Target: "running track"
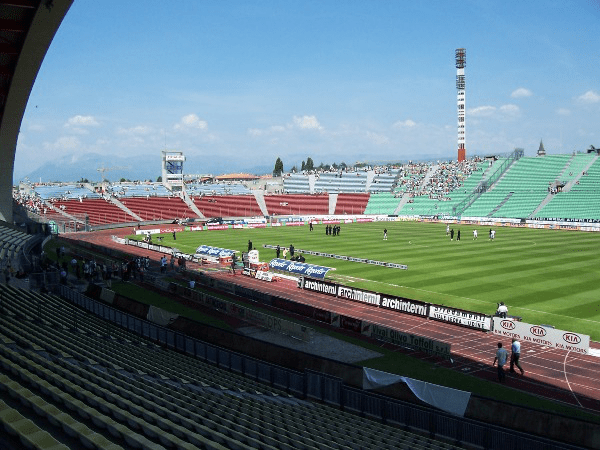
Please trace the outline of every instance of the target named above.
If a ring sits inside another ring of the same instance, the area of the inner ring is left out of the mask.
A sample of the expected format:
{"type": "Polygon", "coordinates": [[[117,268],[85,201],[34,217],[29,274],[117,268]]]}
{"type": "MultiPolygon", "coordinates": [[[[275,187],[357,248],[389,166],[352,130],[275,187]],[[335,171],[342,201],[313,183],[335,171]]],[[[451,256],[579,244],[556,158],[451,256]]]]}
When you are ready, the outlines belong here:
{"type": "MultiPolygon", "coordinates": [[[[497,381],[497,369],[492,366],[498,341],[502,340],[505,348],[510,349],[510,341],[488,333],[454,325],[382,309],[371,306],[318,293],[298,289],[295,282],[284,280],[270,283],[241,275],[234,276],[224,271],[210,273],[216,278],[221,278],[239,285],[255,289],[301,303],[328,310],[337,314],[362,320],[390,328],[441,341],[451,344],[452,362],[418,352],[401,350],[406,353],[441,366],[492,381],[497,381]]],[[[594,356],[577,354],[522,342],[520,362],[526,372],[524,376],[507,373],[506,386],[598,412],[600,412],[600,387],[597,382],[600,378],[600,358],[594,356]]],[[[156,252],[118,244],[111,240],[112,235],[126,236],[131,228],[99,231],[95,233],[83,233],[69,234],[70,238],[91,242],[136,255],[147,256],[156,261],[159,257],[156,252]]],[[[600,349],[600,343],[590,342],[590,348],[600,349]]]]}

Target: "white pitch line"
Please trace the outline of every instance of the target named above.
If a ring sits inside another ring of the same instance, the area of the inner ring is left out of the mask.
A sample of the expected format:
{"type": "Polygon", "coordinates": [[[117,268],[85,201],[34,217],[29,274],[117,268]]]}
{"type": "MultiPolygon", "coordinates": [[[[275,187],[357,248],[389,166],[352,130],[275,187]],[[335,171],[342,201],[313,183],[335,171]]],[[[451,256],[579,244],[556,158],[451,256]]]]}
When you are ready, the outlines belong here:
{"type": "Polygon", "coordinates": [[[423,245],[419,244],[412,244],[412,242],[411,241],[407,242],[411,245],[414,245],[415,247],[426,248],[430,248],[430,246],[423,245]]]}
{"type": "Polygon", "coordinates": [[[567,377],[566,365],[566,361],[568,356],[570,353],[570,351],[569,350],[565,356],[565,358],[563,364],[563,369],[566,383],[578,404],[579,404],[580,407],[583,407],[579,401],[577,397],[573,391],[567,377]]]}
{"type": "Polygon", "coordinates": [[[428,322],[423,322],[410,328],[405,331],[405,332],[409,332],[414,329],[416,328],[420,328],[422,325],[426,325],[427,323],[428,322]]]}

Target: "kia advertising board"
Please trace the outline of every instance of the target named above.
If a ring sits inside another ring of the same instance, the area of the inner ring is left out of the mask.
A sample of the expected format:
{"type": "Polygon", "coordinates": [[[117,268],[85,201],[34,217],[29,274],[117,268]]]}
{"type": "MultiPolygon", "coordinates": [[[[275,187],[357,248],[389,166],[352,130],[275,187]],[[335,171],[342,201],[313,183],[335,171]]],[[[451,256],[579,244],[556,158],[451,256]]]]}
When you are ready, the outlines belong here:
{"type": "Polygon", "coordinates": [[[540,325],[534,325],[523,322],[519,322],[509,319],[505,319],[493,317],[493,333],[499,336],[518,339],[523,343],[533,343],[557,349],[570,351],[583,354],[589,354],[589,336],[577,333],[566,331],[540,325]]]}

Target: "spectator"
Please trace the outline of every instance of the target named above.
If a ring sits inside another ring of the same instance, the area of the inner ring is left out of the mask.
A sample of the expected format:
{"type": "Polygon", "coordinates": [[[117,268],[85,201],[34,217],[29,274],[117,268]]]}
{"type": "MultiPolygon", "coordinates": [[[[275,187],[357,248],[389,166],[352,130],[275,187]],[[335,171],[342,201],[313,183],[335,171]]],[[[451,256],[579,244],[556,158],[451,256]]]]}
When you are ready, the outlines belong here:
{"type": "Polygon", "coordinates": [[[518,367],[522,375],[524,375],[524,371],[519,362],[521,350],[521,345],[519,341],[515,338],[513,338],[511,348],[510,371],[511,373],[515,373],[514,366],[518,367]]]}
{"type": "Polygon", "coordinates": [[[507,318],[508,310],[507,306],[503,303],[505,302],[500,302],[497,309],[496,314],[499,317],[505,319],[507,318]]]}
{"type": "Polygon", "coordinates": [[[493,366],[497,364],[497,369],[498,379],[500,383],[504,382],[505,378],[505,373],[503,367],[506,363],[508,356],[508,352],[502,347],[502,343],[500,341],[497,345],[498,349],[496,355],[494,359],[493,366]]]}

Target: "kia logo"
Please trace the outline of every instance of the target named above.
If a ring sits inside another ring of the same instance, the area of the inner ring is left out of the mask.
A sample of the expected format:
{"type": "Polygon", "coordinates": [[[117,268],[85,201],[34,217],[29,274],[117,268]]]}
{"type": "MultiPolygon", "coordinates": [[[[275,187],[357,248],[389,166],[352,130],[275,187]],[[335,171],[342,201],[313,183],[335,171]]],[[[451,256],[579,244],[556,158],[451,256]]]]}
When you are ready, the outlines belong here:
{"type": "Polygon", "coordinates": [[[532,326],[530,329],[531,334],[535,336],[541,337],[546,335],[547,333],[545,329],[543,327],[539,326],[532,326]]]}
{"type": "Polygon", "coordinates": [[[510,320],[502,320],[500,324],[502,328],[509,330],[511,330],[515,329],[516,326],[514,322],[510,320]]]}
{"type": "Polygon", "coordinates": [[[579,335],[572,333],[564,333],[563,336],[563,340],[568,343],[571,344],[578,344],[582,341],[579,335]]]}

